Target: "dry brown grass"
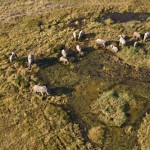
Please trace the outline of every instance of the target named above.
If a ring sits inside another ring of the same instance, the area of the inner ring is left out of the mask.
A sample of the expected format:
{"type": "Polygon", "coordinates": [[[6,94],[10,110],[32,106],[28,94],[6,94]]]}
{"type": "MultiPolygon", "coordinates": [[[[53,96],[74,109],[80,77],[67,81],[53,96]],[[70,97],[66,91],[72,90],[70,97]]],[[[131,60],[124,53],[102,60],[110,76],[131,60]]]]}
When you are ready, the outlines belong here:
{"type": "Polygon", "coordinates": [[[89,130],[88,135],[88,136],[92,142],[97,144],[101,147],[103,143],[105,131],[105,128],[100,126],[96,127],[94,127],[89,130]]]}
{"type": "Polygon", "coordinates": [[[150,147],[150,115],[148,114],[147,113],[144,119],[143,118],[143,123],[142,123],[138,132],[138,134],[139,142],[141,146],[141,150],[148,150],[150,147]]]}
{"type": "MultiPolygon", "coordinates": [[[[135,141],[125,140],[125,144],[119,143],[118,134],[108,137],[105,145],[104,130],[101,126],[100,120],[103,120],[108,128],[110,129],[109,125],[120,127],[126,120],[125,111],[121,108],[116,109],[116,105],[124,106],[124,100],[128,102],[131,108],[132,123],[136,123],[138,118],[146,112],[143,110],[147,108],[145,104],[149,99],[149,87],[146,83],[138,84],[146,80],[138,76],[140,72],[132,72],[132,66],[139,68],[149,68],[149,41],[136,50],[131,46],[124,48],[121,47],[119,52],[115,55],[110,53],[108,49],[98,48],[95,47],[95,39],[100,37],[110,40],[115,44],[118,39],[118,35],[123,33],[132,36],[133,30],[137,30],[143,33],[150,30],[149,19],[142,22],[134,20],[121,23],[117,23],[110,18],[102,19],[102,16],[110,12],[119,12],[122,14],[129,11],[134,13],[149,12],[149,1],[136,2],[132,1],[127,1],[123,3],[119,0],[102,2],[102,0],[86,1],[62,0],[57,3],[53,1],[44,1],[33,3],[30,0],[26,1],[5,1],[0,0],[0,55],[0,105],[0,148],[5,149],[58,149],[94,149],[98,149],[99,145],[107,149],[113,145],[113,148],[118,147],[121,149],[129,149],[135,145],[135,141]],[[104,92],[104,99],[102,102],[97,99],[98,91],[110,90],[111,85],[120,84],[120,81],[126,82],[128,88],[133,90],[133,94],[137,94],[138,100],[132,100],[128,96],[124,99],[115,100],[111,97],[107,96],[107,92],[104,92]],[[85,56],[81,57],[77,56],[70,58],[71,62],[69,66],[64,66],[58,62],[58,58],[63,45],[69,50],[74,50],[78,43],[84,48],[85,56]],[[32,87],[36,84],[49,84],[51,95],[43,100],[40,95],[33,94],[32,87]],[[72,40],[72,32],[75,30],[84,30],[87,35],[86,39],[77,42],[72,40]],[[101,110],[105,115],[100,118],[90,115],[94,112],[88,107],[97,100],[98,104],[95,113],[101,110]],[[28,53],[33,53],[37,61],[29,71],[27,61],[28,53]],[[18,54],[18,58],[11,64],[7,61],[12,50],[18,54]],[[134,84],[127,81],[132,77],[137,80],[134,84]],[[108,106],[113,113],[105,113],[108,106]],[[86,126],[91,126],[88,136],[86,126]],[[114,122],[109,122],[113,116],[114,122]],[[89,142],[87,136],[91,139],[92,143],[89,142]],[[108,101],[104,100],[108,97],[108,101]],[[129,146],[128,142],[132,143],[129,146]],[[142,2],[143,4],[138,7],[142,2]]],[[[136,138],[136,134],[132,136],[128,131],[125,136],[123,135],[122,139],[126,139],[127,135],[132,138],[136,138]]],[[[116,127],[111,127],[109,134],[113,133],[116,127]]],[[[120,131],[120,135],[123,134],[122,128],[118,128],[120,131]]]]}

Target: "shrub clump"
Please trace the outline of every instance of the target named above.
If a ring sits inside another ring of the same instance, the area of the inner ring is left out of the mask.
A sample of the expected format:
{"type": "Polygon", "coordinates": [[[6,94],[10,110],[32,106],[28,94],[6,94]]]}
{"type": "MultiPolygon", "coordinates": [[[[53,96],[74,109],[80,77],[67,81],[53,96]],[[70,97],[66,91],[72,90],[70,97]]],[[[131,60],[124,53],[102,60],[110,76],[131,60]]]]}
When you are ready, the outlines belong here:
{"type": "Polygon", "coordinates": [[[150,126],[149,128],[150,122],[150,114],[146,114],[146,117],[145,117],[143,122],[140,127],[138,133],[138,140],[141,145],[141,150],[148,150],[150,147],[150,126]]]}
{"type": "Polygon", "coordinates": [[[106,25],[110,25],[114,23],[112,19],[110,18],[109,18],[104,21],[106,25]]]}
{"type": "Polygon", "coordinates": [[[104,139],[105,129],[105,128],[101,126],[96,126],[98,127],[94,127],[89,130],[88,135],[89,139],[93,142],[97,144],[102,145],[104,139]]]}
{"type": "Polygon", "coordinates": [[[53,96],[49,98],[51,99],[49,99],[51,103],[58,104],[59,105],[63,105],[68,103],[68,100],[66,96],[64,95],[60,96],[53,96]]]}
{"type": "Polygon", "coordinates": [[[99,120],[102,121],[107,124],[111,126],[117,126],[119,127],[127,121],[127,117],[125,112],[127,109],[128,103],[125,101],[128,100],[130,98],[127,93],[118,93],[114,91],[107,91],[109,92],[105,92],[101,95],[99,97],[96,101],[91,107],[93,112],[98,115],[99,120]]]}
{"type": "Polygon", "coordinates": [[[40,25],[43,25],[43,22],[41,20],[33,18],[26,18],[28,19],[24,19],[23,22],[24,26],[30,28],[35,29],[37,29],[42,26],[40,25]]]}

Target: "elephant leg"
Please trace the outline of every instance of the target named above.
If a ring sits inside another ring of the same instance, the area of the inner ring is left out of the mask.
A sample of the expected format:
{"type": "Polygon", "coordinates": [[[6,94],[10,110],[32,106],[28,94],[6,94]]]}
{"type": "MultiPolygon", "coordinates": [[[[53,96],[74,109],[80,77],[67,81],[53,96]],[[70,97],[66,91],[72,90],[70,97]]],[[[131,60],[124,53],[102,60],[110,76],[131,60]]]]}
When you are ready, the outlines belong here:
{"type": "Polygon", "coordinates": [[[44,96],[43,92],[41,92],[42,98],[44,96]]]}

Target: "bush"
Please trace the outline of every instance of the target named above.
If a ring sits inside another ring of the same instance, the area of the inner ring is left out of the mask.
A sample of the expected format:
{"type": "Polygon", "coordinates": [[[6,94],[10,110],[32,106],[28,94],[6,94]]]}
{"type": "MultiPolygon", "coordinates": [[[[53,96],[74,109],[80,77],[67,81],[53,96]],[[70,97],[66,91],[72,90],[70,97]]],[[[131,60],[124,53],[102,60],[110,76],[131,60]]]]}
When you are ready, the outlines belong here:
{"type": "Polygon", "coordinates": [[[114,23],[112,19],[109,18],[104,21],[106,25],[110,25],[114,23]]]}
{"type": "Polygon", "coordinates": [[[102,145],[104,138],[105,128],[100,126],[96,126],[98,127],[94,127],[89,130],[88,135],[89,139],[93,141],[92,142],[96,143],[97,144],[102,145]]]}
{"type": "Polygon", "coordinates": [[[29,28],[36,29],[40,29],[41,25],[43,25],[43,22],[41,20],[34,18],[28,18],[24,20],[23,23],[24,26],[29,28]]]}
{"type": "Polygon", "coordinates": [[[92,105],[92,111],[94,111],[94,113],[98,114],[98,118],[105,123],[112,126],[119,126],[119,127],[127,121],[127,118],[125,112],[128,104],[125,100],[129,98],[125,92],[125,94],[119,93],[114,92],[116,91],[107,91],[109,92],[105,92],[101,95],[99,97],[95,103],[93,104],[92,105]]]}

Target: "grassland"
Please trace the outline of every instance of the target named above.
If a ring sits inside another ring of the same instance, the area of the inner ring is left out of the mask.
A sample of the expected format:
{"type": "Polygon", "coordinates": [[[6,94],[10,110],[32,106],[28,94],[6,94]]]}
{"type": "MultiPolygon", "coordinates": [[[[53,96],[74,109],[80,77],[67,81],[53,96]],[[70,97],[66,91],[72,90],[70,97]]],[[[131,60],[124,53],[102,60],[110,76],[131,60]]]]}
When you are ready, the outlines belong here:
{"type": "Polygon", "coordinates": [[[149,92],[150,88],[149,81],[150,67],[150,41],[144,42],[140,40],[141,45],[137,48],[133,48],[133,44],[135,40],[132,36],[134,30],[143,33],[150,30],[150,2],[146,0],[137,2],[133,0],[123,1],[115,0],[102,2],[101,0],[89,1],[48,1],[35,2],[29,1],[0,1],[0,2],[0,21],[0,90],[0,149],[9,150],[35,149],[46,150],[68,149],[111,150],[148,150],[149,145],[149,135],[145,132],[149,132],[148,123],[150,107],[150,96],[149,92]],[[109,40],[112,43],[117,44],[119,34],[128,34],[130,43],[125,47],[120,47],[119,52],[115,54],[111,52],[109,48],[96,47],[95,40],[99,37],[109,40]],[[83,57],[76,55],[69,57],[70,64],[66,66],[59,62],[62,47],[73,51],[78,43],[83,47],[84,55],[83,57]],[[32,87],[36,84],[47,85],[51,96],[43,98],[39,95],[33,94],[32,87]],[[84,30],[86,34],[86,38],[81,41],[74,41],[71,34],[75,31],[84,30]],[[34,54],[37,62],[29,69],[27,63],[27,55],[30,53],[34,54]],[[12,51],[16,52],[18,57],[11,65],[9,62],[9,56],[12,51]]]}

